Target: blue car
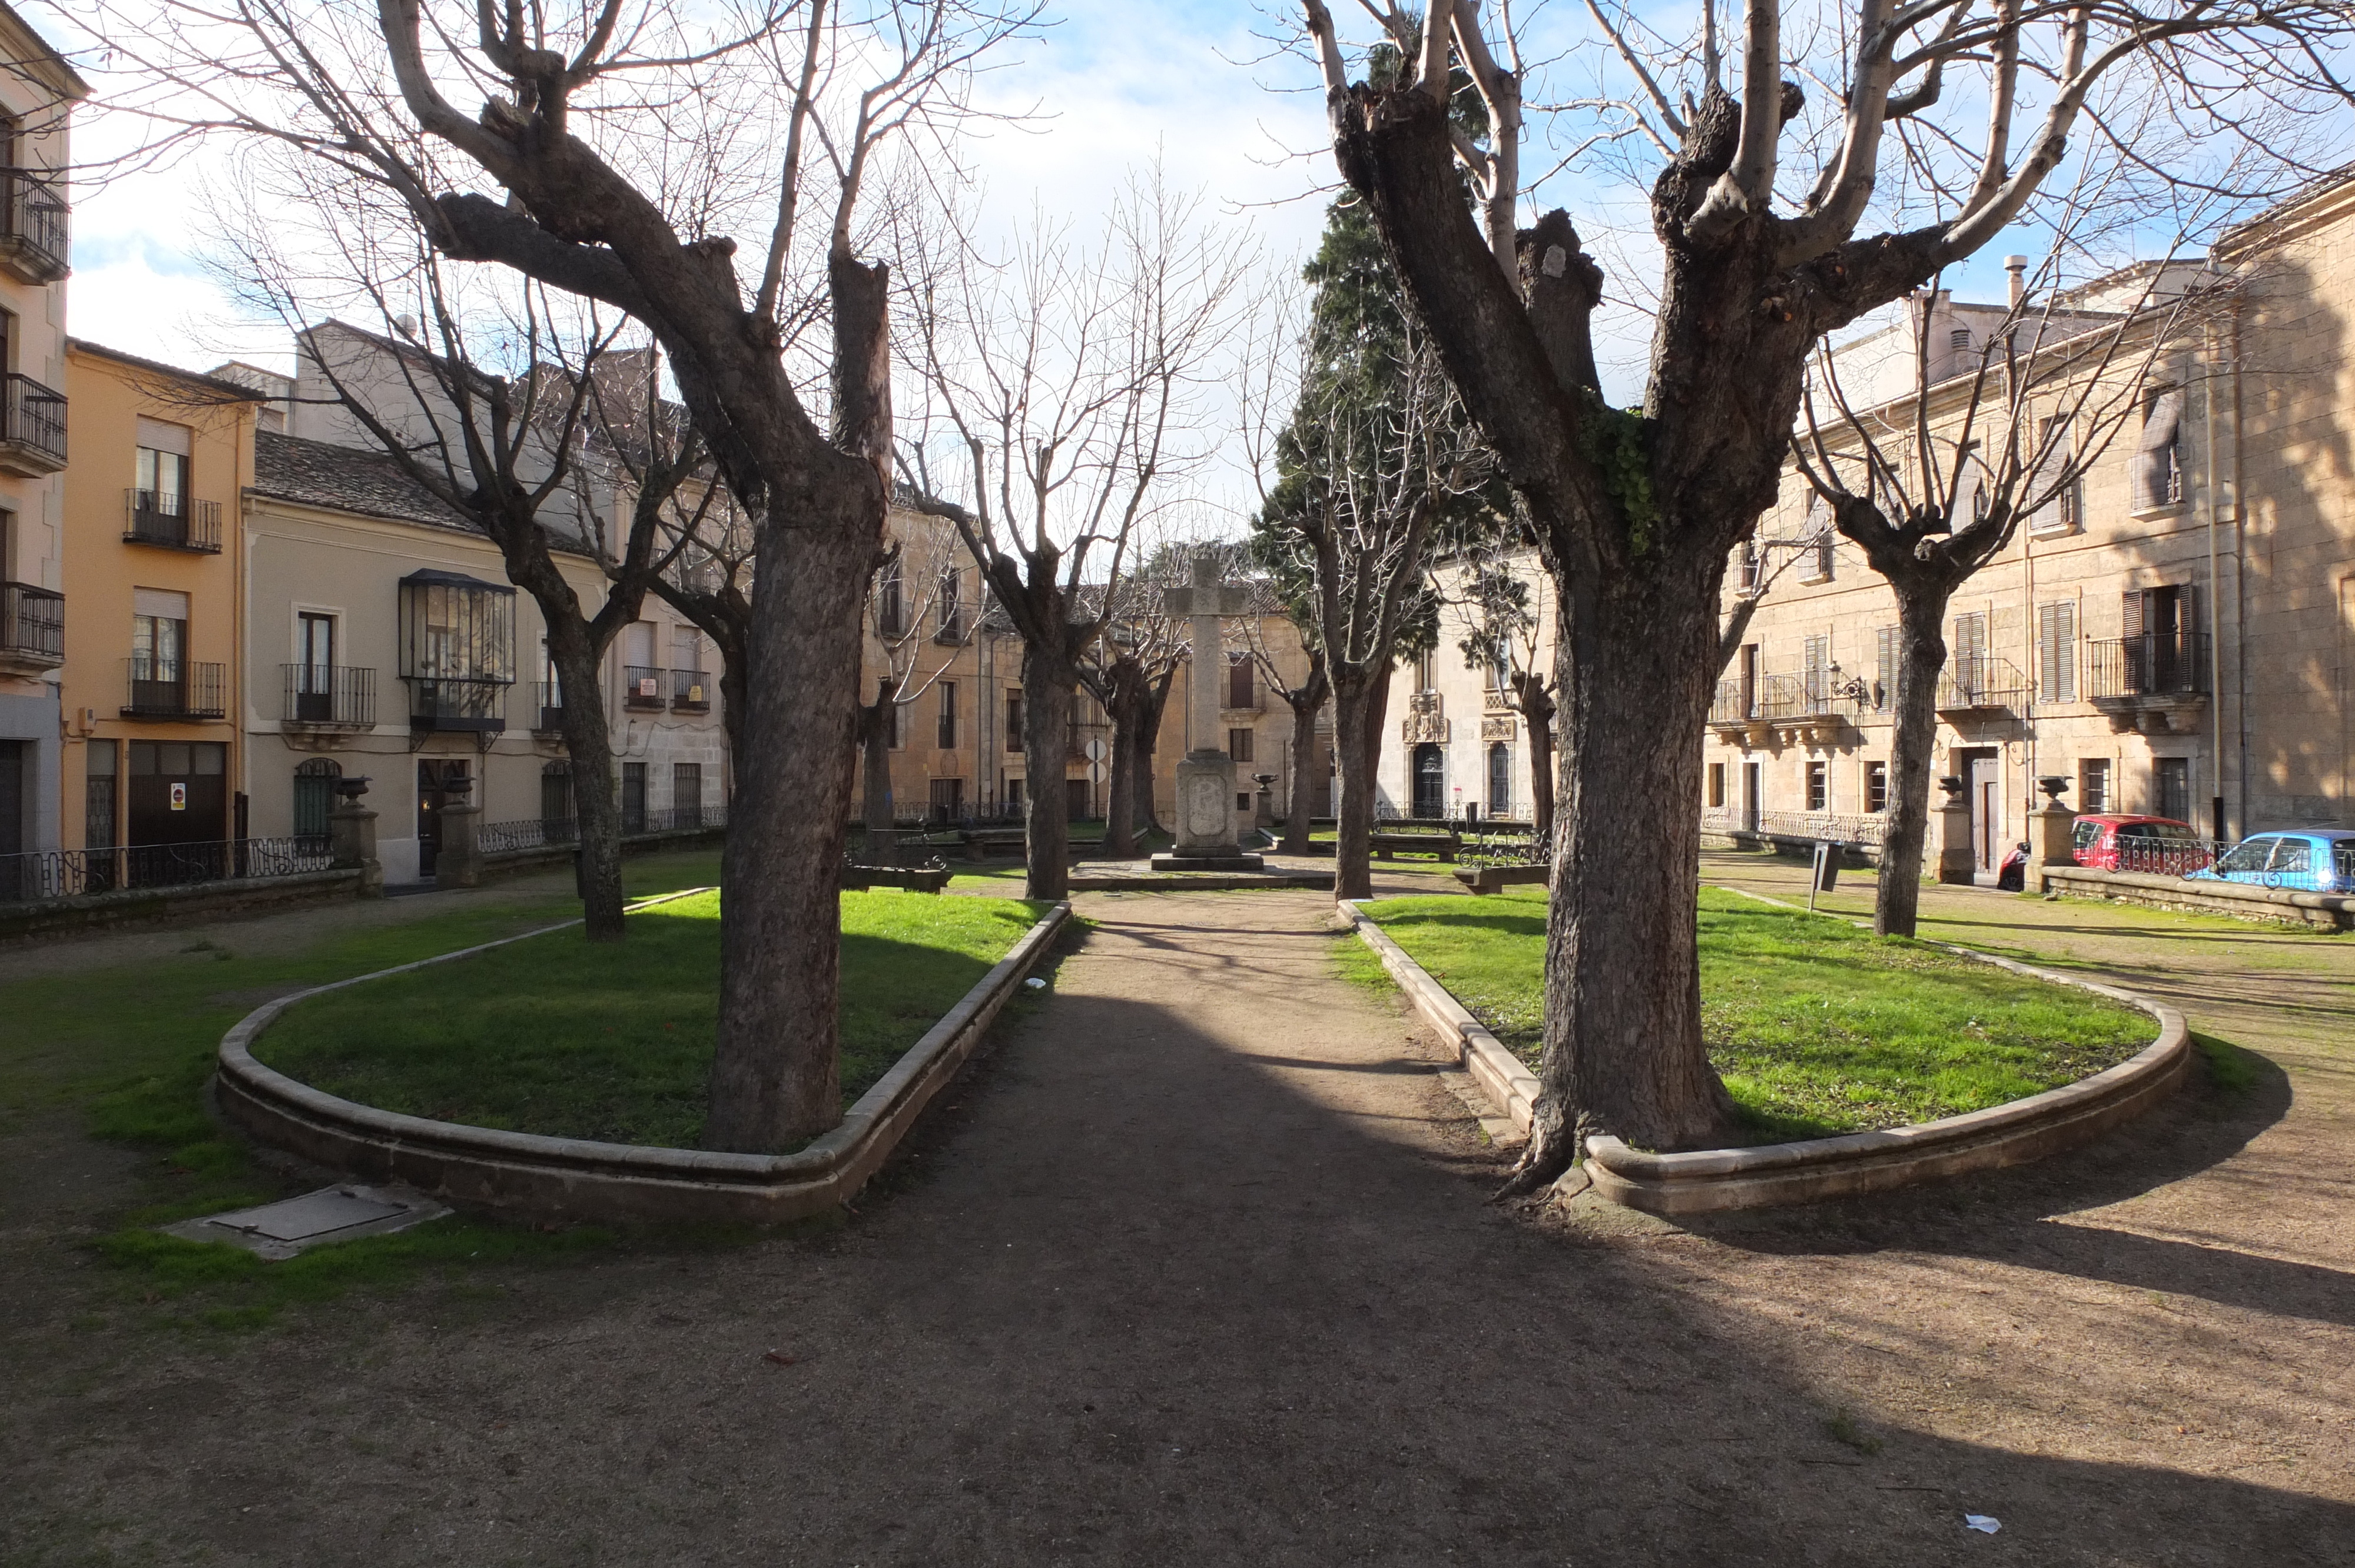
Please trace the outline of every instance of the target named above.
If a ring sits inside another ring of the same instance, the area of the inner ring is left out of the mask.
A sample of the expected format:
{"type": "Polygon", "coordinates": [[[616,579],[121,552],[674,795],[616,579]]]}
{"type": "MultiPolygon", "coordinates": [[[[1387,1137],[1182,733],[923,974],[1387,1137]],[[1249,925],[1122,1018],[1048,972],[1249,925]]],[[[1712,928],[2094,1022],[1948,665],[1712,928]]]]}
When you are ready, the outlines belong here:
{"type": "Polygon", "coordinates": [[[2220,856],[2210,868],[2188,874],[2189,880],[2219,880],[2280,889],[2355,895],[2355,830],[2327,829],[2275,832],[2254,834],[2220,856]]]}

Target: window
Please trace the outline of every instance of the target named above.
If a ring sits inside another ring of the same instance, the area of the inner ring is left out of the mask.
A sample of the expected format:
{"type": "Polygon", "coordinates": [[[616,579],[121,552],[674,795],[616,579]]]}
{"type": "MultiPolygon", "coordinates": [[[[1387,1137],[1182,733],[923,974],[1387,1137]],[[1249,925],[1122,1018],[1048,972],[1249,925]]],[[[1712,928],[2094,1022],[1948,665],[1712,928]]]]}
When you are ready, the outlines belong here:
{"type": "Polygon", "coordinates": [[[2133,462],[2134,503],[2137,510],[2154,509],[2179,503],[2183,498],[2180,432],[2183,396],[2179,387],[2155,388],[2147,395],[2142,428],[2133,462]]]}
{"type": "Polygon", "coordinates": [[[621,802],[622,830],[625,834],[644,833],[647,828],[646,767],[644,762],[629,761],[622,764],[622,799],[621,802]]]}
{"type": "Polygon", "coordinates": [[[1865,810],[1868,813],[1878,814],[1885,812],[1888,807],[1888,765],[1885,761],[1870,760],[1864,765],[1864,789],[1865,810]]]}
{"type": "Polygon", "coordinates": [[[963,794],[964,779],[956,778],[932,779],[928,783],[930,816],[936,822],[944,823],[961,821],[964,816],[963,794]]]}
{"type": "Polygon", "coordinates": [[[335,781],[340,777],[340,765],[329,758],[313,758],[297,765],[293,771],[293,832],[295,838],[324,845],[329,835],[329,818],[333,808],[335,781]]]}
{"type": "Polygon", "coordinates": [[[1896,695],[1900,652],[1899,628],[1891,626],[1877,628],[1874,634],[1876,668],[1872,704],[1875,710],[1886,712],[1892,708],[1896,695]]]}
{"type": "Polygon", "coordinates": [[[1806,637],[1803,645],[1803,665],[1806,694],[1812,708],[1827,705],[1830,694],[1829,653],[1829,637],[1821,634],[1806,637]]]}
{"type": "Polygon", "coordinates": [[[188,598],[185,593],[143,588],[135,588],[133,624],[133,680],[176,684],[183,678],[183,665],[187,649],[188,598]]]}
{"type": "Polygon", "coordinates": [[[2181,758],[2153,758],[2152,766],[2153,815],[2188,821],[2190,809],[2190,759],[2181,758]]]}
{"type": "Polygon", "coordinates": [[[1763,579],[1764,558],[1762,551],[1754,541],[1745,539],[1741,546],[1738,558],[1740,591],[1745,595],[1758,592],[1763,579]]]}
{"type": "Polygon", "coordinates": [[[1229,653],[1228,658],[1228,683],[1227,705],[1231,709],[1250,709],[1255,705],[1254,665],[1249,653],[1229,653]]]}
{"type": "MultiPolygon", "coordinates": [[[[1018,753],[1024,749],[1023,730],[1024,719],[1023,694],[1018,689],[1010,689],[1005,694],[1005,749],[1010,753],[1018,753]]],[[[1018,794],[1008,800],[1018,800],[1018,794]]]]}
{"type": "Polygon", "coordinates": [[[2285,836],[2277,840],[2266,870],[2271,874],[2287,874],[2303,876],[2309,874],[2312,868],[2311,844],[2309,841],[2302,837],[2285,836]]]}
{"type": "Polygon", "coordinates": [[[2072,471],[2073,461],[2073,433],[2068,415],[2045,418],[2037,426],[2038,447],[2030,456],[2031,477],[2027,488],[2028,526],[2034,533],[2073,532],[2081,526],[2078,482],[2072,471]]]}
{"type": "Polygon", "coordinates": [[[1510,749],[1504,742],[1495,742],[1489,746],[1487,759],[1487,811],[1492,818],[1510,816],[1512,811],[1512,779],[1510,749]]]}
{"type": "Polygon", "coordinates": [[[943,567],[938,577],[937,636],[940,641],[954,641],[962,640],[964,633],[962,594],[962,570],[952,565],[943,567]]]}
{"type": "Polygon", "coordinates": [[[185,519],[188,514],[192,440],[189,428],[141,418],[136,420],[136,479],[133,512],[159,518],[185,519]]]}
{"type": "Polygon", "coordinates": [[[87,744],[84,845],[88,848],[112,848],[117,842],[117,821],[119,752],[116,739],[91,739],[87,744]]]}
{"type": "Polygon", "coordinates": [[[1829,581],[1834,577],[1836,534],[1832,514],[1828,504],[1820,494],[1811,494],[1807,504],[1800,546],[1803,555],[1802,583],[1813,584],[1829,581]]]}
{"type": "Polygon", "coordinates": [[[1954,683],[1960,690],[1974,693],[1984,689],[1987,673],[1987,620],[1985,615],[1976,613],[1956,616],[1954,625],[1954,634],[1950,643],[1949,673],[1954,683]]]}
{"type": "Polygon", "coordinates": [[[2081,812],[2087,814],[2105,813],[2111,810],[2110,762],[2107,758],[2083,759],[2080,765],[2079,805],[2081,812]]]}
{"type": "Polygon", "coordinates": [[[1706,802],[1710,809],[1722,809],[1725,804],[1725,765],[1721,763],[1712,763],[1708,766],[1707,774],[1706,802]]]}
{"type": "Polygon", "coordinates": [[[1813,814],[1828,810],[1828,764],[1822,760],[1810,760],[1806,765],[1806,810],[1813,814]]]}
{"type": "Polygon", "coordinates": [[[539,814],[544,836],[551,842],[568,842],[572,835],[576,815],[571,768],[569,760],[556,760],[544,765],[540,778],[539,814]]]}
{"type": "Polygon", "coordinates": [[[701,826],[702,790],[701,768],[698,763],[674,763],[672,787],[672,826],[676,828],[692,828],[701,826]]]}
{"type": "Polygon", "coordinates": [[[401,676],[411,684],[411,728],[465,730],[496,733],[504,728],[504,687],[514,683],[514,589],[441,569],[427,569],[400,579],[401,676]]]}
{"type": "Polygon", "coordinates": [[[879,634],[885,639],[895,639],[904,636],[907,630],[906,622],[903,574],[900,560],[895,556],[882,569],[877,588],[877,619],[879,634]]]}
{"type": "Polygon", "coordinates": [[[1435,689],[1434,675],[1434,657],[1431,652],[1426,652],[1417,656],[1414,661],[1415,689],[1419,693],[1429,693],[1435,689]]]}
{"type": "Polygon", "coordinates": [[[2038,606],[2038,698],[2041,702],[2059,704],[2076,701],[2074,601],[2060,599],[2038,606]]]}
{"type": "Polygon", "coordinates": [[[2275,841],[2270,837],[2249,839],[2217,859],[2214,868],[2220,874],[2264,872],[2275,841]]]}
{"type": "Polygon", "coordinates": [[[936,745],[943,749],[954,749],[957,743],[956,685],[952,682],[941,682],[939,685],[939,710],[936,745]]]}
{"type": "Polygon", "coordinates": [[[1250,763],[1253,761],[1253,730],[1249,727],[1230,728],[1227,733],[1229,756],[1235,763],[1250,763]]]}

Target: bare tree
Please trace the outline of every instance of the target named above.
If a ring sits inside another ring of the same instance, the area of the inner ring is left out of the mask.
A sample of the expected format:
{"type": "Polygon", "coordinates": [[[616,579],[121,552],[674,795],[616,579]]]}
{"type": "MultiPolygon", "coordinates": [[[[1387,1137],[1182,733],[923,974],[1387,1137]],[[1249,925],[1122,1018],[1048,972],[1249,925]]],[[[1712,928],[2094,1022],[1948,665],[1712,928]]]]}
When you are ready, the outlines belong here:
{"type": "Polygon", "coordinates": [[[398,196],[444,257],[493,263],[635,316],[662,345],[692,422],[757,534],[759,558],[742,658],[741,750],[728,845],[721,1001],[706,1141],[729,1150],[788,1149],[837,1122],[838,893],[850,780],[843,760],[858,665],[858,607],[879,550],[890,479],[890,402],[886,269],[858,260],[854,222],[863,188],[896,138],[919,136],[932,157],[948,156],[978,58],[1037,15],[1024,0],[945,0],[840,9],[819,1],[706,16],[664,0],[596,0],[569,12],[415,0],[255,0],[224,11],[188,0],[103,0],[92,23],[137,85],[115,101],[173,134],[228,128],[327,161],[398,196]],[[792,347],[829,383],[820,413],[787,361],[792,347]],[[722,228],[741,219],[762,238],[744,258],[722,228]]]}
{"type": "Polygon", "coordinates": [[[1152,827],[1155,739],[1175,675],[1186,660],[1182,623],[1162,611],[1160,590],[1170,584],[1167,564],[1178,552],[1163,551],[1127,579],[1119,601],[1108,610],[1103,630],[1082,671],[1082,683],[1104,709],[1112,727],[1103,853],[1112,860],[1133,857],[1138,827],[1152,827]]]}
{"type": "Polygon", "coordinates": [[[1195,446],[1199,387],[1222,347],[1220,335],[1248,260],[1239,231],[1203,223],[1200,200],[1168,191],[1156,171],[1126,190],[1098,245],[1082,251],[1064,229],[1037,219],[1003,266],[988,266],[969,244],[950,246],[941,277],[925,281],[914,302],[919,370],[931,394],[922,427],[903,458],[919,493],[915,505],[954,521],[986,584],[1023,642],[1022,684],[1027,800],[1027,896],[1053,899],[1067,895],[1069,851],[1063,779],[1074,700],[1087,655],[1123,591],[1128,556],[1140,526],[1156,515],[1201,452],[1195,446]],[[963,498],[943,495],[935,476],[963,498]]]}
{"type": "Polygon", "coordinates": [[[1301,856],[1310,852],[1313,826],[1308,789],[1316,768],[1316,723],[1331,695],[1331,683],[1322,645],[1292,618],[1281,602],[1271,602],[1263,614],[1282,616],[1300,632],[1308,664],[1301,680],[1295,684],[1268,646],[1258,617],[1244,620],[1240,631],[1245,656],[1252,662],[1265,685],[1284,702],[1294,719],[1289,746],[1290,783],[1282,853],[1301,856]]]}
{"type": "Polygon", "coordinates": [[[1646,396],[1635,411],[1603,401],[1592,327],[1604,281],[1566,212],[1549,212],[1526,229],[1493,207],[1476,223],[1458,164],[1509,198],[1502,145],[1467,148],[1450,122],[1457,80],[1485,106],[1498,143],[1520,122],[1528,71],[1508,11],[1448,0],[1416,16],[1368,0],[1382,42],[1413,60],[1412,76],[1392,85],[1353,84],[1341,35],[1325,0],[1301,0],[1306,39],[1322,72],[1341,175],[1364,199],[1459,392],[1523,498],[1559,599],[1557,690],[1570,789],[1552,879],[1542,1088],[1530,1144],[1508,1190],[1523,1192],[1559,1174],[1593,1132],[1668,1150],[1718,1141],[1732,1112],[1701,1044],[1692,878],[1698,853],[1700,746],[1719,644],[1719,592],[1729,551],[1774,502],[1810,354],[1828,333],[1918,288],[2026,217],[2076,134],[2105,141],[2121,103],[2161,103],[2165,115],[2128,115],[2153,189],[2214,163],[2198,137],[2296,151],[2318,140],[2296,112],[2342,96],[2323,61],[2355,28],[2355,16],[2327,0],[2190,0],[2151,10],[2120,0],[2022,5],[2019,0],[1841,0],[1817,27],[1785,24],[1784,0],[1745,0],[1737,68],[1719,47],[1714,5],[1699,6],[1693,35],[1667,42],[1595,0],[1586,58],[1610,60],[1605,94],[1543,116],[1575,164],[1585,149],[1635,132],[1658,150],[1649,215],[1661,261],[1646,396]],[[1819,122],[1786,69],[1828,84],[1819,122]],[[1984,92],[1945,98],[1947,82],[1969,77],[1984,92]]]}
{"type": "MultiPolygon", "coordinates": [[[[2046,290],[2013,302],[2002,318],[1977,335],[1977,351],[1958,373],[1931,341],[1936,283],[1911,309],[1912,386],[1896,400],[1859,408],[1843,384],[1837,353],[1821,350],[1793,448],[1796,461],[1828,526],[1858,545],[1897,598],[1898,615],[1891,793],[1874,923],[1881,935],[1913,935],[1924,850],[1938,691],[1949,657],[1942,629],[1953,593],[2010,545],[2025,520],[2071,521],[2082,479],[2124,432],[2140,428],[2147,387],[2188,334],[2211,319],[2228,291],[2193,267],[2154,266],[2107,311],[2075,309],[2046,290]]],[[[1976,669],[1957,672],[1971,689],[1987,679],[1976,669]]]]}

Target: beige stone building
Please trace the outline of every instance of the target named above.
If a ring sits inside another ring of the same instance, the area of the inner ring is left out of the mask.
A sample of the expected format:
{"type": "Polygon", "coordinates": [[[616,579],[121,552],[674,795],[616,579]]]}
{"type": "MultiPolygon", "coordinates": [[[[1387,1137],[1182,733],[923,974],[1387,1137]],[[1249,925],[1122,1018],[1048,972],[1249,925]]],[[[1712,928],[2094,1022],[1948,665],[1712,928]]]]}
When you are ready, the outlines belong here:
{"type": "Polygon", "coordinates": [[[77,843],[63,835],[60,671],[65,660],[66,530],[62,473],[68,456],[66,307],[69,251],[69,207],[61,172],[68,167],[69,119],[89,89],[73,69],[8,6],[0,4],[0,48],[9,65],[0,72],[0,900],[38,891],[38,873],[6,857],[77,843]]]}

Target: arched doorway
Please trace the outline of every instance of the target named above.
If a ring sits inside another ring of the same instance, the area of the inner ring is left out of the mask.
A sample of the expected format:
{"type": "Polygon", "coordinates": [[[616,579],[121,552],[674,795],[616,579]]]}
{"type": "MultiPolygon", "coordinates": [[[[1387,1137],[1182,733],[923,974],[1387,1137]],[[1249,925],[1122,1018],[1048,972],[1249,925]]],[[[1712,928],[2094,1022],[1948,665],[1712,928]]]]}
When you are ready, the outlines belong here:
{"type": "Polygon", "coordinates": [[[1442,747],[1433,742],[1416,746],[1412,758],[1413,767],[1412,798],[1412,815],[1417,818],[1436,819],[1444,815],[1444,766],[1442,747]]]}
{"type": "Polygon", "coordinates": [[[1491,818],[1510,817],[1512,809],[1512,786],[1510,748],[1502,741],[1490,744],[1487,755],[1487,812],[1491,818]]]}

